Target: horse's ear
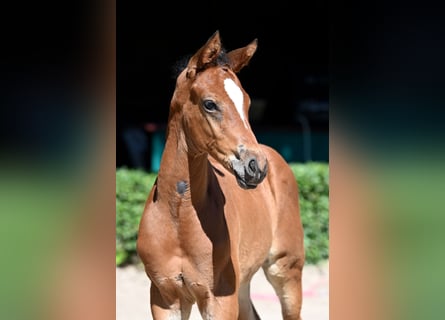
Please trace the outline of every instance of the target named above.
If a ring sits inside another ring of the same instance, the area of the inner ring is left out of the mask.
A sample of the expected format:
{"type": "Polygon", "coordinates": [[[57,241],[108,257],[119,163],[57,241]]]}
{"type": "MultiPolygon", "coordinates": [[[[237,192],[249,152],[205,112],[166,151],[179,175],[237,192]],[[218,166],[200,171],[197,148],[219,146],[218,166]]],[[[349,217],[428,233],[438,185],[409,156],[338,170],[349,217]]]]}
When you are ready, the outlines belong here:
{"type": "Polygon", "coordinates": [[[218,57],[220,53],[222,48],[220,36],[218,29],[208,40],[205,45],[198,50],[190,59],[187,68],[187,78],[193,78],[196,74],[198,72],[203,69],[208,65],[212,64],[218,57]]]}
{"type": "Polygon", "coordinates": [[[229,57],[231,69],[236,73],[237,73],[245,66],[247,65],[254,54],[257,48],[258,43],[257,39],[254,39],[250,44],[242,48],[236,49],[231,51],[227,53],[229,57]]]}

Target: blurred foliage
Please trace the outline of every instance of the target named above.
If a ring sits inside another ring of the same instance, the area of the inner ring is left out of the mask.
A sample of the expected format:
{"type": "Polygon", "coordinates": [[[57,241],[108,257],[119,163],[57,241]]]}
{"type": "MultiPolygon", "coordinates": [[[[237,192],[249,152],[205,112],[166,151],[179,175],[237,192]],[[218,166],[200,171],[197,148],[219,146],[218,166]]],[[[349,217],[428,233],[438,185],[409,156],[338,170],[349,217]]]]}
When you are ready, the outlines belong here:
{"type": "MultiPolygon", "coordinates": [[[[307,163],[303,164],[291,163],[290,166],[299,184],[301,216],[305,234],[304,240],[306,255],[306,263],[315,264],[328,258],[329,254],[329,167],[327,163],[307,163]]],[[[116,170],[116,262],[118,266],[136,261],[136,243],[139,223],[147,197],[155,181],[157,175],[153,173],[148,173],[141,170],[120,168],[116,170]]]]}
{"type": "Polygon", "coordinates": [[[300,209],[304,232],[304,238],[306,258],[306,263],[314,264],[329,257],[329,168],[327,164],[323,163],[318,163],[296,164],[292,163],[290,166],[298,182],[300,198],[300,209]]]}
{"type": "Polygon", "coordinates": [[[139,223],[147,197],[153,185],[157,175],[152,173],[148,173],[138,170],[122,168],[116,171],[116,264],[120,265],[131,260],[136,254],[136,242],[139,223]]]}

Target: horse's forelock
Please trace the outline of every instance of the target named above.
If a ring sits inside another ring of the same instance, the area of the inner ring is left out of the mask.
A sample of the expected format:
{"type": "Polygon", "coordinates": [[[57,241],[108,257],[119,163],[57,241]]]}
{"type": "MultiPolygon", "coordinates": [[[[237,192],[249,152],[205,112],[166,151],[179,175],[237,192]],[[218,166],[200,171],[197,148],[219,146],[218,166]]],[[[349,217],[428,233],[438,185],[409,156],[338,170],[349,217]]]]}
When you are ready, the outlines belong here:
{"type": "Polygon", "coordinates": [[[219,66],[229,66],[230,64],[230,60],[225,49],[222,49],[216,60],[216,65],[219,66]]]}

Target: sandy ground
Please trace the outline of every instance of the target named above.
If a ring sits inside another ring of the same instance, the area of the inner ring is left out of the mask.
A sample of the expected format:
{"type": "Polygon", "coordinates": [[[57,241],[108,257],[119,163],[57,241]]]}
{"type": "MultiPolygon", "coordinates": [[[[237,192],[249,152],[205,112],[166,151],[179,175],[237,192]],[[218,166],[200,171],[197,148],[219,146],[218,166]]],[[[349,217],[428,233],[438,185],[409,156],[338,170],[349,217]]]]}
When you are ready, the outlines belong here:
{"type": "MultiPolygon", "coordinates": [[[[116,320],[150,320],[152,319],[149,309],[149,280],[141,268],[134,266],[129,266],[122,268],[116,268],[116,320]]],[[[318,265],[306,265],[303,271],[303,299],[302,316],[303,320],[329,320],[329,263],[325,262],[318,265]]],[[[254,304],[262,320],[276,320],[281,319],[281,314],[279,302],[272,288],[265,278],[262,269],[254,276],[251,287],[251,296],[254,304]]],[[[194,307],[191,315],[190,320],[201,320],[198,310],[194,307]]]]}

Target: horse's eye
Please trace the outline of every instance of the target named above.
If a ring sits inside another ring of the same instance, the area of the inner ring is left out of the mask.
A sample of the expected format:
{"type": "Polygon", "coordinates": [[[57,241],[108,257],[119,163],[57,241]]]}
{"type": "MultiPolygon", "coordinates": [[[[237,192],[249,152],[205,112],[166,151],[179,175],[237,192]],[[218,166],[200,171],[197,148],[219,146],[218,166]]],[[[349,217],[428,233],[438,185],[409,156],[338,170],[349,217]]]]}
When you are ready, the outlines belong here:
{"type": "Polygon", "coordinates": [[[204,109],[208,112],[213,112],[219,110],[219,109],[216,103],[211,100],[204,100],[203,105],[204,109]]]}

